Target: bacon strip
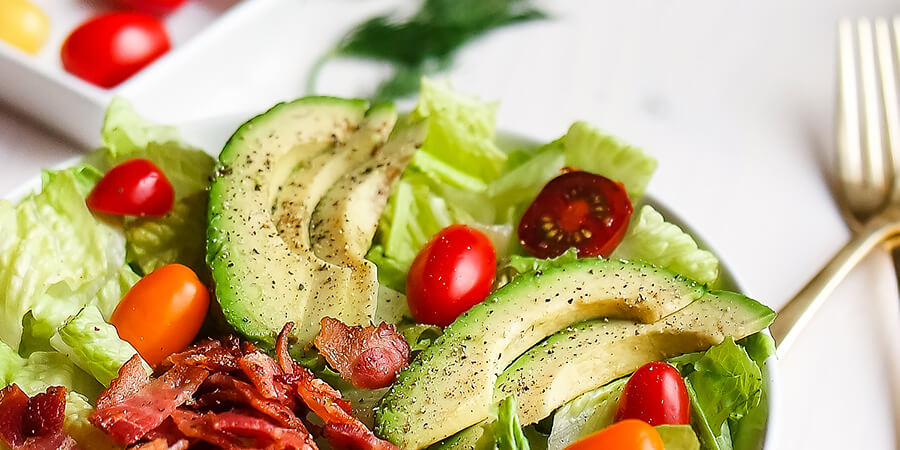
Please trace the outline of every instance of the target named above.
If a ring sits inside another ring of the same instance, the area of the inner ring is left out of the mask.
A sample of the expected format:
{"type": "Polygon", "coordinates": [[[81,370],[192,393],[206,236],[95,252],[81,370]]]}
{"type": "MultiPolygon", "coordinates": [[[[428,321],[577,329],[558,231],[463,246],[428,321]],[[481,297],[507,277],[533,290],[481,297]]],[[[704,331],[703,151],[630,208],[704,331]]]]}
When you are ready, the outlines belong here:
{"type": "Polygon", "coordinates": [[[143,366],[142,360],[138,354],[135,354],[119,369],[117,378],[112,380],[109,387],[102,392],[98,398],[95,407],[97,409],[104,409],[121,402],[127,398],[135,394],[151,381],[143,366]]]}
{"type": "Polygon", "coordinates": [[[0,440],[14,450],[24,449],[41,450],[76,449],[76,443],[64,430],[66,391],[65,387],[53,386],[29,399],[27,395],[16,385],[12,384],[0,390],[0,440]]]}
{"type": "Polygon", "coordinates": [[[147,433],[160,425],[181,405],[190,399],[210,373],[207,369],[199,367],[175,365],[160,377],[149,382],[138,391],[119,402],[94,411],[89,418],[94,425],[105,431],[118,443],[128,445],[136,443],[147,433]]]}
{"type": "Polygon", "coordinates": [[[376,389],[388,386],[394,382],[397,374],[409,364],[410,348],[407,342],[398,332],[393,324],[382,323],[378,326],[348,326],[336,319],[325,317],[320,322],[321,328],[314,341],[315,345],[331,367],[338,371],[343,378],[351,382],[354,386],[366,389],[376,389]]]}
{"type": "Polygon", "coordinates": [[[297,394],[310,409],[326,423],[324,434],[334,448],[369,450],[397,450],[396,446],[391,443],[378,438],[356,418],[352,416],[349,402],[341,398],[340,393],[323,381],[314,377],[309,370],[293,362],[287,351],[287,337],[294,324],[290,322],[285,325],[276,342],[276,348],[281,368],[289,367],[290,371],[285,370],[284,380],[294,385],[297,394]]]}
{"type": "Polygon", "coordinates": [[[280,424],[292,428],[305,429],[303,423],[294,413],[292,409],[277,401],[266,398],[250,384],[223,373],[214,373],[207,379],[205,385],[217,388],[212,394],[219,394],[219,398],[229,402],[249,406],[275,420],[280,424]]]}

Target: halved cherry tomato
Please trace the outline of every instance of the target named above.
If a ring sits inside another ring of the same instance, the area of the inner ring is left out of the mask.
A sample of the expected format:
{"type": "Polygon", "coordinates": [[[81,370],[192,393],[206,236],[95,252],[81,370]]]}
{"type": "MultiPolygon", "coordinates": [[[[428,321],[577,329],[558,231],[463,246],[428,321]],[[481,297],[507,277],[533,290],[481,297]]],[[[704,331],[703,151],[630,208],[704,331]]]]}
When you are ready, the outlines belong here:
{"type": "Polygon", "coordinates": [[[557,257],[571,247],[577,248],[579,257],[608,256],[621,241],[628,226],[633,209],[623,185],[602,176],[574,170],[557,177],[547,183],[523,215],[517,230],[520,242],[530,253],[541,258],[557,257]]]}
{"type": "Polygon", "coordinates": [[[566,450],[664,450],[664,445],[659,433],[650,425],[640,420],[629,419],[614,424],[602,430],[585,437],[566,447],[566,450]]]}
{"type": "Polygon", "coordinates": [[[151,14],[162,15],[169,13],[185,2],[185,0],[115,0],[115,3],[122,7],[127,9],[151,14]]]}
{"type": "Polygon", "coordinates": [[[109,320],[116,328],[120,337],[133,345],[141,356],[151,365],[159,364],[167,355],[181,350],[188,346],[196,336],[206,315],[209,304],[209,294],[207,289],[190,268],[179,264],[170,264],[155,270],[138,281],[123,297],[109,320]]]}
{"type": "Polygon", "coordinates": [[[647,422],[652,425],[690,425],[690,402],[686,387],[680,373],[672,366],[664,362],[652,362],[641,367],[633,374],[626,384],[618,405],[615,420],[636,419],[647,422]]]}
{"type": "Polygon", "coordinates": [[[167,214],[171,210],[174,200],[174,189],[164,173],[152,161],[145,159],[134,159],[123,162],[109,170],[93,189],[86,199],[87,206],[94,211],[112,214],[142,216],[159,216],[167,214]]]}
{"type": "Polygon", "coordinates": [[[468,226],[455,224],[447,227],[440,231],[421,249],[411,265],[406,282],[408,304],[413,316],[418,322],[444,326],[450,324],[455,318],[486,297],[489,293],[493,283],[496,269],[496,253],[490,240],[481,232],[468,226]]]}
{"type": "Polygon", "coordinates": [[[98,86],[108,88],[117,85],[143,68],[170,49],[170,41],[163,24],[153,16],[137,13],[108,13],[90,19],[78,27],[66,38],[61,50],[61,57],[64,68],[71,73],[98,86]]]}
{"type": "Polygon", "coordinates": [[[48,16],[37,6],[27,0],[0,0],[0,40],[4,40],[28,53],[37,54],[49,36],[50,24],[48,16]]]}

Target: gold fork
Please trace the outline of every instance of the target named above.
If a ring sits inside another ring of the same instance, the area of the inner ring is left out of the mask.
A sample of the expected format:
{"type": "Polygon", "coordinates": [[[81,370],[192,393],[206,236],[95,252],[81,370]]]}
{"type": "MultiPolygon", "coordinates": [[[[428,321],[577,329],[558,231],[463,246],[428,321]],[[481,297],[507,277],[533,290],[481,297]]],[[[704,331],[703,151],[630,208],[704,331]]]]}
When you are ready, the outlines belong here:
{"type": "Polygon", "coordinates": [[[897,64],[900,60],[900,17],[894,17],[892,26],[887,19],[860,19],[855,22],[846,19],[839,21],[839,100],[836,133],[837,155],[837,201],[846,220],[855,233],[851,239],[795,296],[781,311],[771,327],[771,332],[777,343],[779,356],[785,353],[815,312],[855,265],[876,246],[900,235],[900,113],[898,109],[897,64]]]}

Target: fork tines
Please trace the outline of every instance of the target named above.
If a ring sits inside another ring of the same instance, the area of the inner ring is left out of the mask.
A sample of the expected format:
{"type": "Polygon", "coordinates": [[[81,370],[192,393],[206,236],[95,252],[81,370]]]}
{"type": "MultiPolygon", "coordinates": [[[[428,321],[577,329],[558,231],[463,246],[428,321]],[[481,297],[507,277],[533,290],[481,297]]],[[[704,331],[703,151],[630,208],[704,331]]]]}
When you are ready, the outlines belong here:
{"type": "Polygon", "coordinates": [[[848,203],[857,205],[853,215],[864,216],[876,212],[888,202],[900,200],[900,118],[897,75],[900,62],[900,15],[892,20],[881,18],[872,20],[865,18],[854,20],[844,19],[839,22],[839,102],[837,136],[838,170],[848,203]]]}

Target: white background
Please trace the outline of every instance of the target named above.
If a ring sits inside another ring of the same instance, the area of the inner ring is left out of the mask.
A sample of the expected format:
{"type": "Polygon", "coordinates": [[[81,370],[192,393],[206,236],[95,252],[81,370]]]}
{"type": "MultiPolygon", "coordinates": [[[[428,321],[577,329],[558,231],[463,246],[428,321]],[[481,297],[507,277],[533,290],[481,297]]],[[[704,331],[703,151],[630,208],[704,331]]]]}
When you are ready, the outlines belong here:
{"type": "MultiPolygon", "coordinates": [[[[661,161],[650,191],[692,223],[725,259],[752,296],[779,308],[849,237],[823,177],[831,160],[835,61],[835,20],[842,16],[900,14],[900,1],[850,0],[720,0],[642,1],[559,0],[545,3],[553,12],[554,20],[512,28],[484,39],[462,53],[450,77],[458,88],[501,102],[499,121],[501,128],[546,140],[562,135],[573,120],[583,119],[648,150],[661,161]]],[[[895,449],[900,441],[900,304],[889,258],[881,251],[867,259],[843,284],[781,364],[777,418],[780,449],[895,449]]],[[[279,11],[263,18],[265,27],[251,24],[204,57],[189,61],[180,73],[159,75],[156,88],[134,99],[139,109],[158,120],[178,122],[236,111],[256,110],[304,93],[305,75],[311,64],[348,26],[396,1],[382,0],[287,0],[279,11]]],[[[0,192],[5,192],[37,174],[38,170],[82,151],[0,106],[0,192]]],[[[363,95],[379,70],[336,62],[325,69],[318,85],[325,93],[363,95]]]]}

